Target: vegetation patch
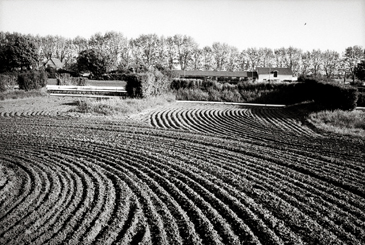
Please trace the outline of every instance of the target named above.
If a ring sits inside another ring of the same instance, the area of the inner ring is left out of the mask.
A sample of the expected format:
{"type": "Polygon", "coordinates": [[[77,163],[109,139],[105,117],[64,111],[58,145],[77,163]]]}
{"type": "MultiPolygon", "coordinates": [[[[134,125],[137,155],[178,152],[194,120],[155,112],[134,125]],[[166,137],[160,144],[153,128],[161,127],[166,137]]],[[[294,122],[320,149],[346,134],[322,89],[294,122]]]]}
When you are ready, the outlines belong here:
{"type": "Polygon", "coordinates": [[[333,110],[337,109],[348,110],[352,110],[356,108],[356,104],[358,97],[358,92],[356,88],[347,86],[342,86],[337,84],[320,82],[314,80],[308,79],[302,82],[290,83],[255,83],[241,82],[236,85],[225,83],[223,84],[216,81],[198,81],[191,79],[181,79],[172,81],[171,88],[176,94],[178,100],[218,101],[235,102],[243,102],[267,104],[283,104],[290,105],[300,103],[307,101],[314,101],[317,107],[323,110],[333,110]]]}
{"type": "Polygon", "coordinates": [[[143,110],[170,103],[175,101],[175,96],[171,94],[165,94],[167,95],[156,96],[152,96],[148,98],[140,99],[133,99],[135,98],[125,99],[115,98],[98,100],[92,99],[78,99],[76,112],[97,114],[106,115],[116,115],[121,114],[126,115],[128,114],[141,112],[143,110]]]}
{"type": "Polygon", "coordinates": [[[169,78],[162,73],[158,70],[151,69],[143,73],[126,74],[124,79],[127,83],[126,86],[126,90],[129,96],[133,98],[146,98],[152,96],[159,96],[164,94],[168,92],[170,84],[169,78]]]}
{"type": "Polygon", "coordinates": [[[22,72],[18,74],[18,79],[19,89],[22,89],[28,91],[28,90],[39,89],[45,87],[47,84],[47,73],[43,70],[35,71],[37,70],[30,70],[28,71],[22,72]]]}
{"type": "Polygon", "coordinates": [[[87,83],[88,79],[83,77],[71,77],[71,75],[67,73],[59,73],[61,74],[56,73],[56,77],[57,85],[70,85],[81,86],[85,86],[87,83]]]}
{"type": "Polygon", "coordinates": [[[365,111],[356,110],[352,111],[345,111],[339,110],[331,111],[325,110],[327,111],[322,111],[313,113],[309,115],[309,120],[317,127],[325,130],[342,134],[352,135],[365,136],[365,111]]]}
{"type": "Polygon", "coordinates": [[[17,76],[13,74],[0,74],[0,92],[11,91],[13,91],[15,87],[17,84],[17,76]]]}
{"type": "Polygon", "coordinates": [[[1,93],[0,94],[0,100],[16,99],[20,99],[34,97],[40,97],[49,95],[43,90],[32,90],[28,91],[20,90],[15,90],[13,91],[9,91],[1,93]]]}

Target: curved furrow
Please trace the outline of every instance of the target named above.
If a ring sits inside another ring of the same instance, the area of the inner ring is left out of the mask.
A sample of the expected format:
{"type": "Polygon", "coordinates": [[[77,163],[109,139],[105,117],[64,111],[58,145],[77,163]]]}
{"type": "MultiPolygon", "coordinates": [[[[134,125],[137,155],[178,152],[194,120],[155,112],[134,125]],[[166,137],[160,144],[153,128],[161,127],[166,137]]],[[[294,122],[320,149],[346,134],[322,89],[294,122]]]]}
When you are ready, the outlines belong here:
{"type": "Polygon", "coordinates": [[[75,165],[76,161],[64,157],[63,155],[59,157],[60,162],[71,168],[75,178],[75,184],[72,199],[65,208],[62,209],[62,211],[57,220],[50,228],[54,232],[50,233],[46,233],[38,239],[42,239],[44,243],[51,243],[60,240],[67,242],[72,240],[72,235],[74,231],[78,229],[81,220],[85,219],[86,215],[88,212],[88,207],[90,207],[95,195],[94,185],[92,182],[92,177],[86,174],[82,169],[75,165]]]}
{"type": "Polygon", "coordinates": [[[165,109],[163,115],[164,119],[169,122],[169,128],[177,129],[177,130],[181,129],[181,125],[179,121],[177,120],[176,119],[176,113],[174,109],[165,109]]]}
{"type": "Polygon", "coordinates": [[[17,169],[16,166],[4,159],[0,155],[0,220],[6,213],[10,212],[7,210],[16,202],[21,198],[22,192],[24,192],[24,189],[22,189],[23,184],[22,183],[24,179],[19,177],[22,176],[17,169]]]}
{"type": "MultiPolygon", "coordinates": [[[[195,243],[200,240],[193,233],[189,233],[193,231],[191,225],[192,225],[184,212],[180,211],[179,210],[180,214],[176,212],[176,207],[177,204],[173,204],[169,199],[169,197],[166,192],[159,188],[158,184],[151,179],[146,178],[145,174],[141,170],[137,169],[139,168],[131,167],[137,163],[138,159],[134,159],[133,161],[123,158],[123,161],[118,160],[118,164],[123,166],[123,168],[119,170],[124,172],[128,169],[138,176],[140,180],[145,180],[144,183],[149,185],[151,190],[157,191],[158,196],[164,197],[164,202],[172,203],[171,207],[172,209],[171,213],[177,213],[178,216],[183,216],[184,220],[180,220],[184,223],[179,222],[179,225],[183,225],[182,226],[179,231],[184,233],[182,234],[189,234],[184,239],[194,239],[190,241],[195,243]],[[188,231],[184,229],[189,228],[188,231]],[[128,163],[129,161],[129,165],[125,165],[128,163]]],[[[108,156],[104,154],[109,150],[107,148],[98,154],[95,151],[93,157],[95,158],[96,156],[100,157],[103,156],[104,161],[107,162],[108,156]]],[[[121,167],[110,162],[107,164],[113,166],[116,168],[120,168],[121,167]]],[[[168,222],[165,222],[165,225],[172,225],[168,222]]],[[[145,162],[140,164],[142,167],[145,162]]],[[[128,151],[129,155],[131,153],[129,149],[128,151]]],[[[200,233],[206,236],[208,234],[200,233]]],[[[163,205],[163,203],[160,203],[159,206],[163,205]]],[[[171,224],[171,218],[169,218],[169,219],[171,224]]],[[[179,209],[179,206],[177,206],[177,209],[179,209]]],[[[174,237],[178,237],[176,234],[174,237]]],[[[139,157],[141,155],[138,153],[139,157]]],[[[189,240],[187,241],[189,244],[189,240]]],[[[103,146],[98,146],[101,147],[103,146]]],[[[115,154],[118,155],[120,154],[115,154]]],[[[179,217],[174,217],[177,218],[179,217]]]]}
{"type": "MultiPolygon", "coordinates": [[[[134,163],[139,159],[136,159],[132,162],[134,163]]],[[[106,148],[103,152],[106,153],[104,152],[108,150],[106,148]]],[[[129,153],[130,155],[130,152],[129,153]]],[[[118,153],[118,155],[119,155],[119,154],[118,153]]]]}
{"type": "Polygon", "coordinates": [[[36,204],[39,198],[43,199],[41,191],[45,184],[42,180],[42,176],[36,171],[36,167],[28,164],[24,164],[21,160],[14,160],[15,156],[10,155],[9,156],[5,149],[2,154],[2,158],[11,163],[22,169],[26,174],[26,178],[30,180],[26,182],[26,186],[24,186],[25,195],[20,196],[11,206],[7,208],[0,220],[0,234],[3,238],[0,238],[0,243],[5,244],[7,240],[5,239],[11,238],[17,235],[18,230],[13,228],[21,225],[23,218],[33,212],[36,207],[36,204]],[[19,212],[12,212],[16,210],[19,212]]]}
{"type": "MultiPolygon", "coordinates": [[[[275,183],[280,183],[280,180],[284,179],[287,174],[286,170],[282,170],[283,174],[282,175],[278,175],[277,179],[275,178],[274,177],[279,169],[273,169],[273,171],[270,175],[269,178],[263,178],[263,177],[268,170],[265,166],[262,171],[262,176],[258,176],[258,179],[262,179],[261,185],[267,183],[271,185],[275,186],[275,183]]],[[[296,181],[292,181],[285,183],[286,182],[279,184],[279,189],[284,183],[287,188],[285,188],[291,191],[290,195],[295,196],[297,191],[298,191],[302,189],[294,184],[298,183],[297,179],[292,179],[296,181]],[[290,182],[294,182],[291,185],[290,182]]],[[[247,166],[247,161],[241,171],[238,165],[233,164],[233,167],[229,170],[233,171],[237,169],[236,175],[237,174],[239,174],[243,172],[247,173],[247,170],[251,167],[247,166]]],[[[309,180],[309,181],[305,186],[308,190],[304,191],[304,193],[311,193],[311,195],[311,196],[316,197],[316,195],[312,194],[313,193],[315,189],[309,187],[314,184],[313,180],[309,180]]],[[[252,165],[252,171],[253,171],[250,176],[254,176],[254,173],[260,173],[259,169],[257,169],[258,164],[262,163],[262,161],[255,163],[255,161],[252,165]]],[[[224,166],[225,170],[227,168],[226,164],[228,163],[227,160],[228,155],[225,152],[224,156],[223,153],[221,157],[222,165],[220,166],[226,165],[224,166]]],[[[359,226],[362,222],[361,221],[357,222],[355,218],[357,214],[361,216],[361,210],[358,210],[358,213],[354,214],[352,222],[356,222],[359,226]]],[[[323,191],[319,193],[318,198],[325,196],[328,190],[323,190],[323,191]]],[[[334,199],[332,199],[331,202],[326,205],[329,207],[333,206],[333,203],[334,199]]],[[[194,149],[190,149],[188,152],[192,154],[192,158],[194,154],[194,149]]],[[[341,202],[343,197],[341,197],[334,202],[340,203],[341,202]]],[[[233,159],[232,163],[233,162],[240,161],[240,158],[236,158],[238,159],[233,159]]],[[[317,206],[314,202],[312,208],[317,208],[317,206]]],[[[216,158],[214,161],[216,164],[220,164],[219,163],[216,158]]],[[[302,200],[304,198],[299,195],[298,197],[302,200]]],[[[224,181],[229,182],[229,178],[224,181]]],[[[337,210],[342,210],[338,206],[337,210]]],[[[356,210],[356,208],[352,207],[350,208],[356,210]]],[[[298,173],[293,176],[297,177],[298,173]]],[[[205,170],[209,171],[209,167],[205,170]]],[[[205,151],[206,153],[206,150],[202,150],[200,151],[205,151]]],[[[241,176],[237,178],[242,178],[242,176],[241,176]]],[[[326,212],[328,213],[326,214],[330,213],[332,212],[326,212]]],[[[216,172],[220,172],[219,170],[216,172]]],[[[342,204],[341,208],[343,208],[342,204]]],[[[321,211],[320,209],[317,211],[321,211]]],[[[252,181],[252,179],[249,180],[252,181]]],[[[299,185],[302,186],[302,184],[299,185]]],[[[205,162],[207,161],[202,161],[205,162]]]]}
{"type": "Polygon", "coordinates": [[[199,128],[195,126],[196,125],[192,122],[194,122],[190,116],[189,110],[182,109],[180,114],[183,121],[184,121],[188,128],[188,131],[199,132],[199,128]]]}
{"type": "Polygon", "coordinates": [[[182,129],[185,130],[193,130],[188,122],[188,119],[186,118],[184,112],[185,114],[185,109],[179,108],[177,109],[176,109],[174,114],[176,119],[180,124],[182,129]]]}
{"type": "MultiPolygon", "coordinates": [[[[180,180],[181,183],[186,183],[187,179],[185,177],[184,181],[182,181],[180,180]]],[[[217,201],[219,204],[219,200],[215,199],[217,204],[217,201]]],[[[129,155],[131,154],[130,150],[128,151],[129,155]]],[[[200,196],[198,195],[194,195],[196,196],[195,198],[200,196]]],[[[135,162],[138,160],[136,159],[133,161],[135,162]]],[[[165,166],[167,165],[162,165],[161,168],[164,166],[165,166]]],[[[230,219],[235,219],[231,217],[233,216],[231,216],[230,219]]],[[[148,162],[148,160],[143,161],[146,162],[148,162]]],[[[194,198],[194,196],[193,194],[193,196],[190,198],[194,198]]],[[[199,201],[195,201],[196,204],[199,201]]],[[[205,211],[208,208],[204,208],[205,211]]],[[[246,234],[247,232],[247,228],[245,232],[246,234]]],[[[225,211],[226,213],[230,211],[225,211]]],[[[245,234],[243,233],[242,232],[241,230],[241,233],[242,234],[245,234]]],[[[178,171],[181,172],[181,169],[178,171]]],[[[219,207],[219,205],[215,206],[218,207],[219,207]]],[[[174,174],[174,175],[175,176],[177,173],[174,174]]],[[[222,211],[222,210],[223,209],[219,210],[222,211]]],[[[237,225],[237,224],[238,223],[234,224],[237,225]]],[[[234,227],[237,228],[239,227],[234,227]]],[[[138,154],[137,152],[136,154],[138,154]]],[[[185,188],[187,188],[186,186],[185,188]]],[[[216,214],[215,216],[217,216],[216,214]]],[[[239,224],[239,221],[238,222],[239,224]]]]}
{"type": "MultiPolygon", "coordinates": [[[[48,167],[41,164],[42,160],[41,158],[33,157],[37,160],[33,164],[37,166],[40,173],[45,176],[44,180],[45,184],[42,188],[42,194],[38,197],[37,201],[34,205],[34,210],[23,216],[21,223],[11,229],[21,233],[25,232],[23,236],[19,236],[16,240],[12,241],[16,243],[21,243],[25,241],[30,241],[33,236],[35,231],[39,230],[39,228],[44,225],[41,221],[45,216],[52,214],[50,211],[57,201],[58,198],[61,193],[61,186],[58,175],[54,175],[55,171],[50,171],[48,167]],[[40,221],[39,216],[42,217],[40,221]]],[[[23,156],[18,156],[18,159],[21,159],[27,161],[30,154],[25,158],[21,157],[23,156]]]]}
{"type": "Polygon", "coordinates": [[[159,119],[158,118],[157,113],[158,115],[159,111],[153,111],[150,115],[151,121],[150,119],[150,124],[154,127],[161,127],[161,128],[163,127],[159,119]]]}
{"type": "Polygon", "coordinates": [[[107,120],[100,118],[70,118],[54,117],[46,111],[36,116],[25,117],[25,113],[9,113],[9,117],[0,116],[0,193],[7,197],[0,196],[0,244],[46,244],[50,243],[113,244],[317,244],[362,244],[365,240],[365,184],[363,172],[365,168],[364,141],[327,134],[319,135],[305,126],[299,125],[303,117],[291,109],[262,108],[210,105],[198,106],[190,104],[186,106],[174,106],[149,113],[151,126],[136,126],[130,121],[107,120]]]}
{"type": "MultiPolygon", "coordinates": [[[[204,152],[208,152],[206,150],[202,150],[204,152]]],[[[189,152],[192,151],[191,149],[189,152]]],[[[194,153],[193,152],[193,154],[194,154],[194,153]]],[[[198,154],[198,153],[197,152],[197,154],[198,154]]]]}

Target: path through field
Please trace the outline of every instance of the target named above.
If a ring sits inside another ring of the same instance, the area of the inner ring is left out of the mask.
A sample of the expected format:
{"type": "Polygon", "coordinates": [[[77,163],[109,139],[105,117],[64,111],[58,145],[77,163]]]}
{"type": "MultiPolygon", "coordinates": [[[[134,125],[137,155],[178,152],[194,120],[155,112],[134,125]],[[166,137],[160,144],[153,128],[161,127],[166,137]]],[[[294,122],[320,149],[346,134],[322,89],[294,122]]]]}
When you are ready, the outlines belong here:
{"type": "Polygon", "coordinates": [[[293,110],[257,107],[184,105],[176,104],[167,108],[143,113],[133,119],[120,121],[100,118],[79,118],[65,117],[60,113],[28,117],[13,115],[0,116],[0,244],[231,244],[365,244],[365,145],[362,139],[340,137],[333,134],[323,134],[301,122],[300,115],[293,110]]]}

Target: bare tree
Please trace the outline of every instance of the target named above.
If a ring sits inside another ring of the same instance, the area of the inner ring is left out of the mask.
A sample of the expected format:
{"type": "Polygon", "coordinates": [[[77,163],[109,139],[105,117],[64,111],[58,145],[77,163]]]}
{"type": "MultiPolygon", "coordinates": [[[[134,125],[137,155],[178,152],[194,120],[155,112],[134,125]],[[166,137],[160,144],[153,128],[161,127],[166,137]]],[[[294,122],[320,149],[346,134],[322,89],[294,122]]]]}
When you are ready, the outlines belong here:
{"type": "Polygon", "coordinates": [[[307,52],[302,53],[301,60],[300,73],[304,76],[305,76],[310,72],[311,66],[311,52],[309,51],[305,51],[307,52]]]}
{"type": "Polygon", "coordinates": [[[299,73],[300,67],[300,61],[302,54],[302,50],[295,48],[290,46],[289,48],[285,49],[284,63],[284,67],[289,68],[292,70],[295,75],[296,75],[299,73]]]}
{"type": "Polygon", "coordinates": [[[197,47],[195,47],[192,52],[192,57],[191,68],[194,70],[201,70],[203,67],[203,59],[202,50],[197,47]]]}
{"type": "Polygon", "coordinates": [[[228,61],[226,65],[225,70],[230,71],[235,71],[239,70],[239,56],[240,54],[237,48],[233,46],[229,46],[229,48],[228,61]]]}
{"type": "Polygon", "coordinates": [[[284,67],[285,65],[285,61],[286,51],[284,47],[278,49],[274,49],[275,65],[277,67],[284,67]]]}
{"type": "Polygon", "coordinates": [[[230,51],[230,47],[227,45],[229,44],[216,42],[214,44],[213,42],[212,49],[214,55],[215,65],[214,71],[215,70],[225,70],[225,68],[229,60],[230,51]]]}
{"type": "Polygon", "coordinates": [[[186,70],[188,67],[192,59],[192,54],[194,49],[198,46],[196,42],[195,42],[193,38],[185,35],[184,36],[180,35],[175,35],[173,38],[177,51],[177,55],[181,70],[186,70]]]}
{"type": "Polygon", "coordinates": [[[274,55],[273,51],[269,48],[260,48],[258,52],[262,55],[262,63],[263,67],[273,66],[273,61],[275,56],[274,55]]]}
{"type": "Polygon", "coordinates": [[[158,50],[160,46],[160,41],[159,37],[155,34],[150,34],[146,35],[142,34],[137,38],[130,41],[132,49],[133,55],[137,64],[142,64],[146,66],[147,67],[153,66],[156,64],[158,57],[158,50]]]}
{"type": "Polygon", "coordinates": [[[322,58],[323,70],[325,73],[327,79],[329,79],[333,78],[334,74],[337,72],[340,65],[340,56],[338,52],[334,51],[327,50],[323,53],[322,54],[322,58]]]}
{"type": "Polygon", "coordinates": [[[257,48],[247,48],[244,52],[247,59],[248,60],[249,68],[252,72],[254,70],[261,65],[262,55],[257,48]]]}
{"type": "Polygon", "coordinates": [[[322,69],[323,60],[322,59],[322,54],[321,50],[318,49],[316,50],[313,49],[311,52],[311,59],[310,57],[311,63],[311,70],[313,74],[314,77],[318,77],[319,74],[322,69]]]}
{"type": "Polygon", "coordinates": [[[202,60],[204,68],[204,70],[208,71],[213,69],[214,63],[214,56],[212,48],[209,46],[205,46],[202,50],[202,60]]]}
{"type": "Polygon", "coordinates": [[[344,55],[344,59],[346,66],[347,71],[352,75],[353,83],[355,80],[355,78],[354,69],[361,60],[362,59],[365,57],[364,51],[362,48],[362,47],[355,45],[356,46],[346,48],[344,55]]]}
{"type": "Polygon", "coordinates": [[[178,62],[177,48],[174,42],[174,38],[173,37],[170,37],[166,38],[166,53],[167,65],[171,71],[172,68],[173,69],[178,62]]]}

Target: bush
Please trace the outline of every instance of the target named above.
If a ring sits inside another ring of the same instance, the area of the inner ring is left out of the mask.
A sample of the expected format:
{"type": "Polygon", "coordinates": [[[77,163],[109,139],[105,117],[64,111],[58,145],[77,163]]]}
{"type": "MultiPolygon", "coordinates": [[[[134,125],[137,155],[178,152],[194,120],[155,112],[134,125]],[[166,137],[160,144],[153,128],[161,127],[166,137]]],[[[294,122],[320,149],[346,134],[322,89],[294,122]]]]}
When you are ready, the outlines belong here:
{"type": "Polygon", "coordinates": [[[365,93],[359,93],[358,96],[357,106],[361,107],[365,107],[365,93]]]}
{"type": "MultiPolygon", "coordinates": [[[[302,82],[284,83],[260,83],[240,82],[236,85],[226,83],[222,84],[213,80],[204,81],[198,86],[194,79],[174,79],[170,88],[177,90],[177,99],[188,100],[207,100],[216,101],[239,102],[245,102],[269,104],[281,104],[290,105],[310,101],[314,102],[317,109],[333,110],[337,109],[346,110],[352,110],[356,107],[356,103],[358,94],[356,88],[341,85],[332,83],[318,82],[318,80],[302,78],[302,82]]],[[[359,103],[364,103],[362,95],[359,100],[359,103]]]]}
{"type": "Polygon", "coordinates": [[[77,112],[100,114],[105,115],[128,114],[140,112],[143,110],[157,106],[165,105],[171,103],[175,101],[173,94],[165,94],[160,96],[152,96],[148,98],[144,99],[127,99],[113,98],[106,100],[84,99],[77,101],[77,112]]]}
{"type": "Polygon", "coordinates": [[[163,75],[160,71],[156,70],[150,70],[144,73],[130,74],[125,74],[123,79],[127,82],[126,86],[126,90],[129,96],[133,98],[137,97],[142,98],[146,98],[152,96],[157,96],[162,95],[168,92],[171,86],[171,82],[169,80],[167,76],[163,75]]]}
{"type": "Polygon", "coordinates": [[[359,136],[365,136],[365,112],[357,110],[351,111],[343,111],[338,109],[333,111],[322,111],[309,114],[309,120],[313,123],[318,127],[326,130],[343,134],[347,134],[359,136]]]}
{"type": "Polygon", "coordinates": [[[63,86],[64,85],[84,86],[85,86],[88,80],[86,77],[71,77],[70,74],[66,73],[57,73],[56,75],[57,81],[57,85],[63,86]]]}
{"type": "Polygon", "coordinates": [[[325,83],[317,82],[315,85],[314,100],[317,106],[322,109],[331,110],[339,109],[344,110],[351,110],[355,109],[357,105],[358,93],[357,89],[353,87],[348,86],[344,86],[336,84],[325,83]]]}
{"type": "Polygon", "coordinates": [[[45,87],[47,84],[47,73],[43,70],[38,71],[32,70],[30,71],[22,72],[18,74],[18,79],[19,89],[22,89],[26,91],[34,89],[39,89],[45,87]]]}
{"type": "Polygon", "coordinates": [[[175,90],[179,90],[181,88],[189,88],[193,89],[196,88],[200,88],[202,85],[202,80],[200,79],[192,79],[178,78],[174,78],[171,83],[171,89],[175,90]]]}
{"type": "Polygon", "coordinates": [[[10,75],[0,74],[0,92],[2,92],[14,90],[15,85],[17,84],[17,77],[14,75],[10,75]]]}
{"type": "Polygon", "coordinates": [[[208,93],[209,92],[205,92],[200,89],[192,89],[182,88],[176,91],[176,99],[179,100],[198,101],[207,101],[211,98],[210,97],[208,93]]]}

